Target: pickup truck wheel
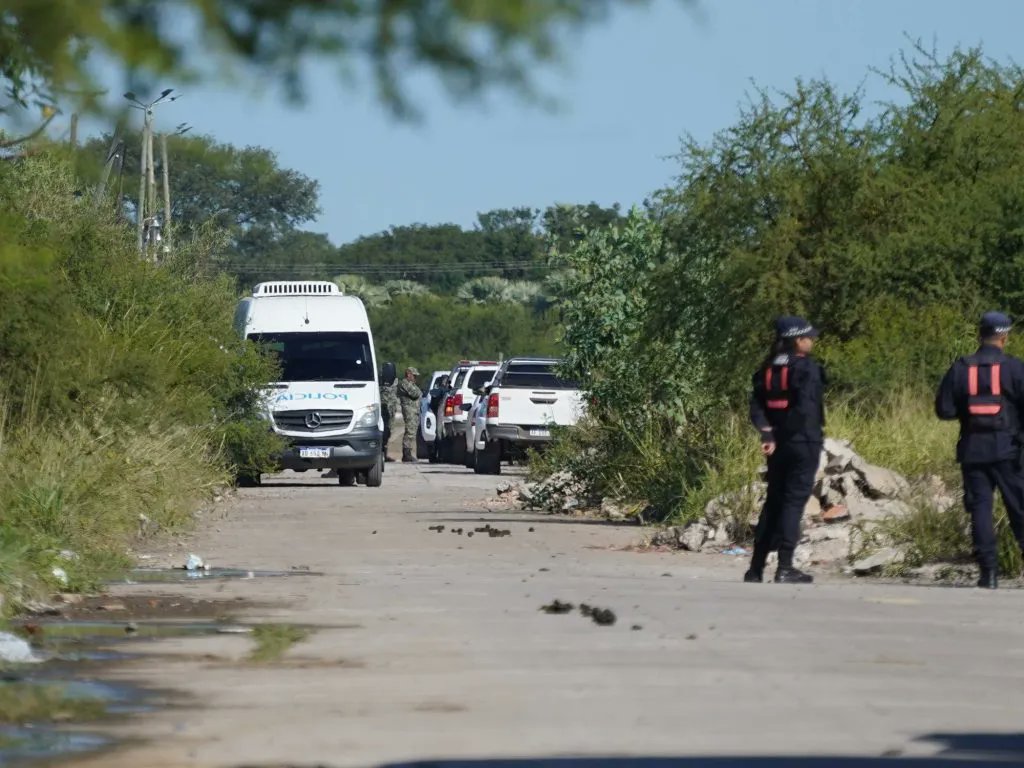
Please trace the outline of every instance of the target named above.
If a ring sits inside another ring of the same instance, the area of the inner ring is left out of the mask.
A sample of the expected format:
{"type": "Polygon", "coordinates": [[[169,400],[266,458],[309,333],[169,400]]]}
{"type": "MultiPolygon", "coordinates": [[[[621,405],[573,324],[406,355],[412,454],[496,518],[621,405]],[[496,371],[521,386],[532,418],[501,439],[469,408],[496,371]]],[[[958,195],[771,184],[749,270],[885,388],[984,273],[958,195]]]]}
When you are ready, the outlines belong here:
{"type": "Polygon", "coordinates": [[[339,470],[338,475],[338,481],[340,486],[345,487],[350,487],[356,485],[356,473],[352,470],[339,470]]]}
{"type": "Polygon", "coordinates": [[[461,465],[465,464],[467,451],[466,446],[465,437],[457,435],[453,438],[453,442],[451,452],[451,463],[461,465]]]}
{"type": "Polygon", "coordinates": [[[366,483],[367,487],[380,487],[382,484],[384,467],[383,456],[378,461],[366,474],[366,483]]]}
{"type": "Polygon", "coordinates": [[[439,451],[439,459],[441,463],[452,463],[453,443],[453,438],[449,437],[445,437],[441,439],[439,451]]]}
{"type": "Polygon", "coordinates": [[[236,475],[236,486],[242,488],[251,488],[260,487],[261,483],[261,476],[257,473],[251,473],[241,472],[236,475]]]}
{"type": "Polygon", "coordinates": [[[501,472],[501,447],[499,442],[495,441],[488,441],[485,448],[481,450],[479,449],[474,452],[475,459],[474,470],[476,474],[487,475],[499,475],[501,472]]]}
{"type": "Polygon", "coordinates": [[[418,428],[417,433],[416,443],[417,459],[425,459],[430,457],[430,447],[423,437],[422,430],[418,428]]]}
{"type": "Polygon", "coordinates": [[[470,469],[474,469],[475,465],[475,451],[469,451],[468,446],[464,452],[465,456],[464,464],[466,468],[470,469]]]}

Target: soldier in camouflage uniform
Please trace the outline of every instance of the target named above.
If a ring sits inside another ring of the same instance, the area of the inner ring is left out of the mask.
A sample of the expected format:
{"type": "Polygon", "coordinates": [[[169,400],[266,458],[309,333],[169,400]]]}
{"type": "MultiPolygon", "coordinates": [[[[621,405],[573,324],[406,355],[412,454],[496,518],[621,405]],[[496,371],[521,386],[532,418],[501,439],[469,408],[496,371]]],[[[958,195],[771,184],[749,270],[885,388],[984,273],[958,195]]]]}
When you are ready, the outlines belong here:
{"type": "Polygon", "coordinates": [[[385,461],[395,461],[388,454],[388,445],[392,430],[393,420],[399,408],[399,399],[397,393],[398,382],[395,377],[388,383],[382,380],[379,388],[382,411],[382,417],[384,425],[384,453],[385,461]]]}
{"type": "Polygon", "coordinates": [[[403,462],[416,462],[416,435],[419,421],[420,401],[422,393],[415,380],[419,373],[417,369],[411,367],[406,369],[404,378],[398,383],[397,392],[401,407],[404,423],[403,448],[403,462]]]}

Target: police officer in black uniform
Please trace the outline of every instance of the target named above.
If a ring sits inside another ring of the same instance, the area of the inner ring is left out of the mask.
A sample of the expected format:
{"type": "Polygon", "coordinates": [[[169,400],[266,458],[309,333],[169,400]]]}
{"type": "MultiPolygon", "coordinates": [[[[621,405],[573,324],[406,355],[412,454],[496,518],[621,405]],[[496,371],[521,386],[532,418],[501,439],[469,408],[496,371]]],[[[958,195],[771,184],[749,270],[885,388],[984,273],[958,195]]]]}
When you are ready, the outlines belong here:
{"type": "Polygon", "coordinates": [[[823,391],[826,381],[824,369],[809,356],[819,332],[801,317],[785,316],[775,321],[776,339],[769,355],[753,377],[753,391],[750,402],[750,418],[760,435],[763,454],[767,457],[767,497],[757,525],[752,560],[743,580],[747,582],[762,582],[764,568],[770,551],[778,548],[778,568],[775,575],[776,583],[811,583],[814,577],[793,567],[793,556],[800,534],[801,517],[811,494],[822,451],[824,419],[823,391]]]}
{"type": "Polygon", "coordinates": [[[957,447],[957,459],[962,469],[965,507],[971,518],[974,550],[980,569],[979,587],[997,589],[997,544],[992,512],[995,486],[999,489],[1010,518],[1011,527],[1018,542],[1024,551],[1024,475],[1021,468],[1021,417],[1024,413],[1024,362],[1003,352],[1012,324],[1010,318],[1000,312],[986,312],[980,320],[980,347],[974,354],[957,360],[943,378],[936,397],[936,414],[942,420],[960,420],[960,435],[957,447]]]}

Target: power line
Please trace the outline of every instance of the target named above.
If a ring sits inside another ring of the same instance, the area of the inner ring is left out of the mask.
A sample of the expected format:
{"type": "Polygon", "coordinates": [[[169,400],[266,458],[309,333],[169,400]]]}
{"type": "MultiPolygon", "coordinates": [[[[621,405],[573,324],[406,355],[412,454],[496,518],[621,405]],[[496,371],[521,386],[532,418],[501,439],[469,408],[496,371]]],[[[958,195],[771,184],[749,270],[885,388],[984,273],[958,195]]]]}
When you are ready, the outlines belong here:
{"type": "Polygon", "coordinates": [[[445,265],[351,265],[332,263],[301,263],[244,262],[240,261],[215,262],[210,265],[229,271],[265,272],[272,271],[316,272],[333,272],[337,274],[369,275],[432,274],[446,274],[464,272],[510,272],[514,271],[539,272],[548,272],[557,269],[549,265],[528,263],[496,263],[492,262],[473,264],[469,263],[445,265]]]}

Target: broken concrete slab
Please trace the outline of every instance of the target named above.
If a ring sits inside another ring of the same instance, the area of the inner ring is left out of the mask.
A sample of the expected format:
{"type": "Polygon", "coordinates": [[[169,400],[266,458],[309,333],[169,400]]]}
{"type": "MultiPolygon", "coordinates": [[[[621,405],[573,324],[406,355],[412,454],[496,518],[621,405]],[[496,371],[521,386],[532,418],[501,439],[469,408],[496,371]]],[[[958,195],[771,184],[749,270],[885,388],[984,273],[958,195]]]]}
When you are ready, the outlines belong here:
{"type": "Polygon", "coordinates": [[[852,564],[851,569],[854,574],[860,576],[879,574],[889,567],[903,562],[905,555],[903,550],[893,547],[886,547],[858,560],[852,564]]]}

